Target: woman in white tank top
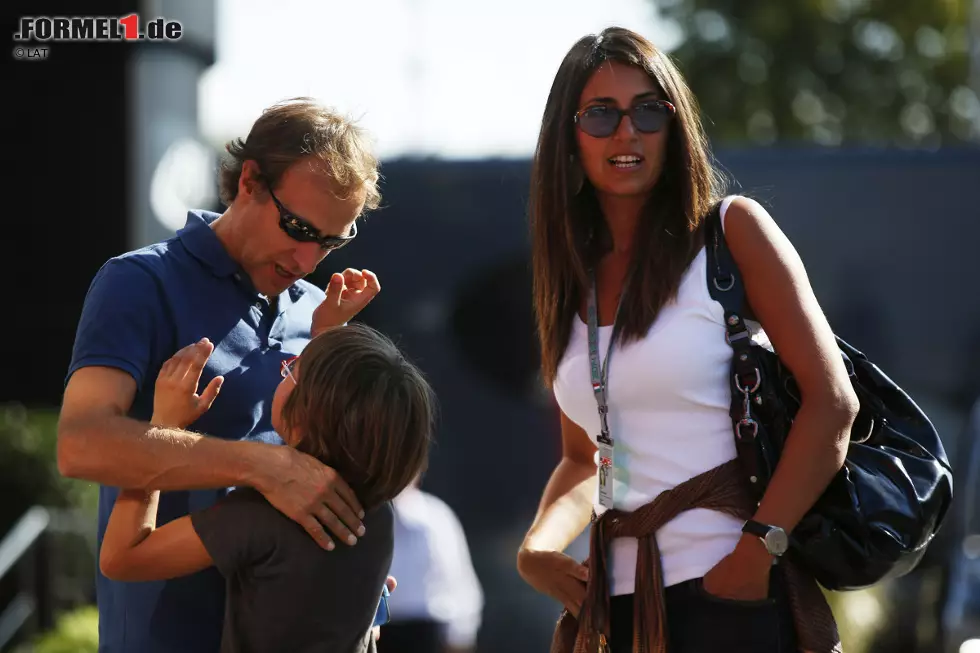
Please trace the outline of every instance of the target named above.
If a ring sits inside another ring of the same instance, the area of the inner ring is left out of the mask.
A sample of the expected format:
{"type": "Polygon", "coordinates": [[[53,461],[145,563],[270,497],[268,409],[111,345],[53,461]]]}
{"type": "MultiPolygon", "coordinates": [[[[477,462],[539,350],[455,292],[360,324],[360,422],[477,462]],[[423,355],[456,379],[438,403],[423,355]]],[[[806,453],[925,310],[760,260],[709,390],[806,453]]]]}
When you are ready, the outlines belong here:
{"type": "Polygon", "coordinates": [[[632,513],[664,492],[735,459],[728,373],[732,352],[725,340],[724,312],[707,292],[703,221],[720,200],[725,237],[742,275],[750,303],[764,330],[755,329],[755,338],[769,338],[801,385],[803,403],[767,492],[748,522],[708,508],[686,509],[654,532],[663,570],[654,589],[636,581],[638,539],[629,536],[611,541],[602,582],[612,597],[596,621],[597,607],[586,603],[595,642],[616,653],[631,651],[636,620],[666,620],[649,639],[655,650],[682,653],[705,650],[746,651],[836,650],[829,638],[800,637],[800,613],[791,613],[775,562],[783,551],[780,535],[791,532],[843,464],[849,431],[858,407],[830,329],[813,294],[799,256],[764,208],[745,197],[722,197],[721,178],[712,167],[695,100],[670,60],[642,37],[624,29],[612,28],[577,41],[561,64],[547,102],[533,168],[531,205],[534,288],[544,379],[560,406],[563,455],[546,488],[539,510],[517,557],[520,574],[536,589],[558,600],[576,617],[587,595],[588,567],[561,553],[591,520],[610,508],[632,513]],[[589,352],[589,306],[594,296],[598,346],[589,352]],[[646,615],[639,606],[659,605],[662,617],[646,615]],[[608,405],[604,428],[598,402],[608,405]],[[596,438],[608,432],[609,446],[596,438]]]}

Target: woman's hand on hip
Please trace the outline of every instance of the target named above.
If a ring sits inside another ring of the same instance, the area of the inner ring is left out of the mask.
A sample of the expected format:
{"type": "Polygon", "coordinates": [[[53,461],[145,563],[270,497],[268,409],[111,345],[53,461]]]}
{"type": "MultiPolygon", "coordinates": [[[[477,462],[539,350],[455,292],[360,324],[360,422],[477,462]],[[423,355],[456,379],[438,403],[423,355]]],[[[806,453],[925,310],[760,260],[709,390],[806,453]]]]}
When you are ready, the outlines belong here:
{"type": "Polygon", "coordinates": [[[588,580],[588,567],[565,554],[557,551],[536,551],[522,548],[518,553],[517,568],[523,579],[536,590],[557,600],[572,614],[577,617],[580,611],[586,592],[586,584],[588,580]]]}

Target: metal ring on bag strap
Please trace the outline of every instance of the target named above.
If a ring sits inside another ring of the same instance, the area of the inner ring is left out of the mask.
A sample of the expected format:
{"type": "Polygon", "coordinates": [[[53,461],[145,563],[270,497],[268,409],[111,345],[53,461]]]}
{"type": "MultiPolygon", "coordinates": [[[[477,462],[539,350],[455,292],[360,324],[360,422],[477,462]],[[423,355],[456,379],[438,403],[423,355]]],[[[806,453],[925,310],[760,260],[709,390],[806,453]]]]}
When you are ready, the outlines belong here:
{"type": "Polygon", "coordinates": [[[733,375],[734,377],[735,385],[739,392],[746,394],[750,394],[758,390],[761,384],[761,375],[757,366],[754,371],[755,375],[755,384],[750,388],[742,387],[738,374],[733,375]]]}
{"type": "Polygon", "coordinates": [[[716,289],[722,292],[727,292],[731,290],[734,286],[736,281],[734,275],[729,274],[727,278],[728,283],[725,287],[719,284],[719,277],[714,277],[712,281],[716,289]]]}

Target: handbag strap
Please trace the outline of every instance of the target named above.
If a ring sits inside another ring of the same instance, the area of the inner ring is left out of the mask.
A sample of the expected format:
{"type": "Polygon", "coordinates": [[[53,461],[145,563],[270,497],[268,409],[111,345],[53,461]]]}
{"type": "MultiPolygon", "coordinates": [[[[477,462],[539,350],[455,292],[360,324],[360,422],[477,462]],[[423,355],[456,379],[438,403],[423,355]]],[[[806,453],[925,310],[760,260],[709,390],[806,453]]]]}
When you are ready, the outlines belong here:
{"type": "Polygon", "coordinates": [[[743,283],[737,266],[727,245],[722,224],[721,203],[718,203],[706,219],[706,241],[708,289],[712,298],[720,303],[725,312],[726,327],[730,341],[735,342],[740,340],[739,335],[745,333],[748,338],[748,330],[742,318],[746,308],[746,300],[743,283]]]}
{"type": "Polygon", "coordinates": [[[752,395],[759,390],[762,378],[752,353],[751,336],[744,317],[748,309],[744,287],[737,265],[727,245],[722,227],[721,206],[720,201],[706,218],[706,279],[710,296],[722,306],[725,317],[726,339],[733,351],[731,371],[733,376],[731,385],[733,390],[731,414],[737,453],[752,487],[759,498],[764,488],[764,484],[768,479],[760,478],[757,436],[761,425],[753,418],[751,408],[752,395]]]}

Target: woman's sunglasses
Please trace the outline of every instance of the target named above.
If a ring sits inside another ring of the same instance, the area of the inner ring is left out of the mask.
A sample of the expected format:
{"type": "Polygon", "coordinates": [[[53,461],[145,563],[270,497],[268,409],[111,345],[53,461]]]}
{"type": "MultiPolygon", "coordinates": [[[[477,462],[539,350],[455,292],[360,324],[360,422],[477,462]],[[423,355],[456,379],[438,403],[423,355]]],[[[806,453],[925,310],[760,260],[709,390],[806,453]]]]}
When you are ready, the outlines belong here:
{"type": "Polygon", "coordinates": [[[306,220],[291,212],[282,204],[269,186],[269,193],[280,214],[279,226],[292,239],[299,242],[317,242],[324,251],[328,252],[343,247],[356,237],[357,233],[356,222],[352,224],[350,236],[321,236],[316,228],[306,220]]]}
{"type": "Polygon", "coordinates": [[[574,121],[583,132],[595,138],[606,138],[612,136],[617,130],[624,115],[629,115],[633,126],[641,133],[652,134],[662,130],[670,118],[675,114],[676,110],[672,103],[662,100],[650,100],[635,104],[629,110],[623,110],[615,106],[605,105],[593,105],[577,112],[574,117],[574,121]]]}

